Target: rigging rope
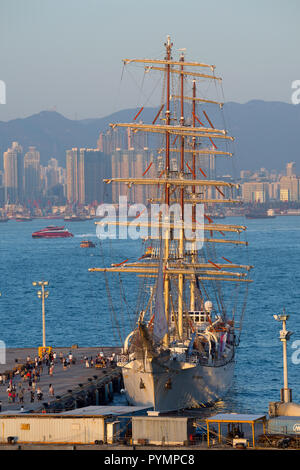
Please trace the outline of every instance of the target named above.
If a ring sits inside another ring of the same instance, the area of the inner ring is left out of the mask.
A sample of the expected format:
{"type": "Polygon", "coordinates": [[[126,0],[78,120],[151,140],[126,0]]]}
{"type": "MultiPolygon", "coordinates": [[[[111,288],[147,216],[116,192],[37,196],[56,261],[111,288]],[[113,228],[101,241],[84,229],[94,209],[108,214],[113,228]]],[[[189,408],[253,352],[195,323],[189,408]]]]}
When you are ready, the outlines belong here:
{"type": "MultiPolygon", "coordinates": [[[[123,344],[123,341],[119,326],[119,324],[117,316],[115,312],[111,296],[107,277],[105,272],[104,271],[104,276],[106,289],[110,310],[111,315],[111,319],[112,325],[115,325],[115,328],[112,328],[114,336],[115,335],[116,335],[115,331],[116,329],[119,337],[120,343],[121,344],[123,344]]],[[[104,254],[101,239],[99,243],[100,247],[100,250],[103,258],[104,258],[104,254]]]]}

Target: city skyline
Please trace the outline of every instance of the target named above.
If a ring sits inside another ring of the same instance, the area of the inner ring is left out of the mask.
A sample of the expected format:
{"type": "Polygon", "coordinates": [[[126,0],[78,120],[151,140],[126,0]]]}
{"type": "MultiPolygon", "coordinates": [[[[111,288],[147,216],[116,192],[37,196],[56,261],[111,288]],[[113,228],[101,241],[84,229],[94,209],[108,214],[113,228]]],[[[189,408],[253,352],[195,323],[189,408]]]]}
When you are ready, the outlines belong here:
{"type": "MultiPolygon", "coordinates": [[[[155,156],[155,151],[147,146],[147,141],[140,136],[134,136],[128,129],[122,134],[113,135],[100,133],[97,142],[97,148],[80,148],[74,147],[66,151],[65,167],[58,166],[58,161],[53,157],[48,160],[47,166],[41,165],[39,149],[34,146],[24,148],[15,140],[3,155],[4,172],[0,172],[0,206],[22,204],[27,207],[49,207],[53,205],[87,205],[94,206],[100,203],[107,202],[118,203],[119,196],[127,196],[130,203],[144,203],[157,196],[144,187],[133,186],[129,191],[125,184],[110,185],[106,186],[102,178],[119,177],[140,177],[147,173],[147,178],[162,174],[164,166],[162,157],[155,156]]],[[[300,203],[300,173],[295,161],[286,162],[285,171],[268,170],[263,167],[255,171],[241,170],[237,180],[240,185],[240,195],[245,203],[266,203],[272,201],[294,203],[300,203]]],[[[219,176],[228,180],[235,180],[231,174],[218,173],[215,167],[207,166],[208,161],[203,155],[201,165],[206,174],[215,177],[219,176]]],[[[171,171],[178,172],[178,162],[175,155],[170,160],[171,171]]],[[[210,191],[209,198],[220,198],[220,193],[210,191]]]]}

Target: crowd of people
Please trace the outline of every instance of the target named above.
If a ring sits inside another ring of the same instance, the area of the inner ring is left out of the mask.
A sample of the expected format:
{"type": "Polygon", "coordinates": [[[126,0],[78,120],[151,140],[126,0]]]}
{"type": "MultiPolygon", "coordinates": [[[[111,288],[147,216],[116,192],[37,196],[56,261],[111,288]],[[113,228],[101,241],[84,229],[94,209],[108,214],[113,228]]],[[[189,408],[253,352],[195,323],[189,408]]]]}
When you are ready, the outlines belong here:
{"type": "Polygon", "coordinates": [[[94,360],[92,356],[90,359],[86,356],[84,357],[85,367],[92,367],[101,368],[110,367],[116,364],[116,358],[115,353],[112,353],[111,356],[105,357],[104,353],[103,352],[99,352],[96,356],[94,360]]]}
{"type": "MultiPolygon", "coordinates": [[[[42,401],[44,393],[38,384],[45,368],[47,368],[49,376],[53,375],[54,366],[56,358],[56,354],[51,352],[40,357],[36,356],[33,360],[29,355],[26,359],[25,364],[17,368],[7,376],[5,373],[0,376],[0,385],[5,385],[8,380],[6,391],[7,393],[8,403],[13,403],[17,402],[20,404],[24,404],[25,400],[31,403],[35,402],[35,400],[42,401]]],[[[54,396],[54,391],[53,386],[50,383],[48,394],[54,396]]]]}
{"type": "MultiPolygon", "coordinates": [[[[62,351],[58,354],[54,351],[47,352],[45,351],[40,358],[38,355],[33,358],[28,356],[24,364],[18,367],[8,373],[0,374],[0,386],[6,386],[7,399],[8,403],[18,403],[22,406],[26,402],[34,403],[35,401],[39,402],[46,398],[50,398],[55,396],[54,388],[52,383],[49,384],[47,395],[39,385],[42,374],[44,375],[47,373],[49,377],[54,375],[54,372],[59,366],[66,370],[70,368],[78,362],[70,350],[68,354],[64,355],[62,351]]],[[[116,362],[116,358],[114,352],[106,358],[103,352],[99,352],[95,357],[90,357],[84,356],[79,362],[88,368],[103,368],[113,366],[116,362]]],[[[0,411],[2,405],[0,401],[0,411]]]]}

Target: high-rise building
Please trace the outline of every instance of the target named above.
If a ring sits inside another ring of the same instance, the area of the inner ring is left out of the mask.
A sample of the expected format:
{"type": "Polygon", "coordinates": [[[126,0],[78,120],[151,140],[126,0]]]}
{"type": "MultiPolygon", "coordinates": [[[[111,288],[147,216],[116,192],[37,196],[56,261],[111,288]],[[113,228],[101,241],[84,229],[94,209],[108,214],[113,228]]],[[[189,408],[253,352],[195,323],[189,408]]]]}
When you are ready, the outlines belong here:
{"type": "Polygon", "coordinates": [[[45,188],[46,192],[50,189],[55,186],[59,183],[59,172],[58,161],[54,158],[53,158],[48,161],[48,165],[45,169],[45,188]]]}
{"type": "MultiPolygon", "coordinates": [[[[146,170],[145,178],[149,178],[157,176],[159,169],[159,165],[153,161],[153,154],[146,149],[144,150],[130,150],[124,151],[118,150],[114,151],[111,157],[111,170],[113,178],[141,178],[146,170]]],[[[127,196],[128,202],[132,204],[146,203],[148,199],[154,196],[152,188],[145,185],[133,185],[129,191],[127,183],[113,183],[112,190],[112,199],[113,203],[118,203],[119,196],[127,196]]]]}
{"type": "Polygon", "coordinates": [[[11,147],[3,154],[4,178],[5,198],[6,202],[13,203],[22,202],[23,196],[23,150],[21,146],[17,142],[13,142],[11,147]]]}
{"type": "Polygon", "coordinates": [[[103,183],[103,178],[111,176],[111,159],[105,154],[98,149],[74,148],[66,152],[67,191],[67,198],[69,202],[74,203],[87,204],[107,202],[111,202],[111,188],[103,183]]]}
{"type": "Polygon", "coordinates": [[[264,182],[246,182],[242,184],[242,197],[244,202],[255,203],[263,203],[267,201],[269,196],[268,189],[268,183],[264,182]]]}
{"type": "Polygon", "coordinates": [[[286,175],[287,177],[291,177],[296,176],[296,163],[294,162],[289,162],[288,164],[287,162],[286,169],[286,175]]]}
{"type": "Polygon", "coordinates": [[[278,200],[280,197],[280,182],[278,181],[273,181],[268,184],[269,199],[272,200],[278,200]]]}
{"type": "Polygon", "coordinates": [[[252,171],[248,170],[241,170],[240,173],[240,178],[243,179],[249,179],[252,175],[252,171]]]}
{"type": "Polygon", "coordinates": [[[78,148],[72,148],[72,150],[66,150],[66,164],[67,192],[66,196],[69,203],[78,203],[79,199],[78,175],[78,167],[79,159],[78,148]]]}
{"type": "Polygon", "coordinates": [[[280,200],[285,201],[287,201],[296,202],[300,200],[300,179],[294,175],[292,176],[282,176],[280,180],[280,200]]]}
{"type": "Polygon", "coordinates": [[[48,162],[48,165],[45,167],[41,166],[41,176],[42,190],[43,196],[47,197],[47,204],[49,205],[52,203],[59,204],[65,204],[66,193],[65,192],[65,169],[58,166],[58,162],[55,158],[51,158],[48,162]]]}
{"type": "Polygon", "coordinates": [[[111,188],[104,183],[103,182],[103,178],[108,178],[111,174],[111,161],[106,154],[97,149],[87,149],[83,148],[80,149],[79,170],[79,202],[82,204],[86,204],[107,202],[111,200],[111,188]]]}
{"type": "Polygon", "coordinates": [[[114,128],[108,130],[105,134],[101,132],[99,135],[97,142],[97,148],[101,151],[109,155],[116,151],[123,151],[127,150],[132,151],[132,150],[141,151],[148,149],[148,136],[144,133],[135,133],[129,128],[119,129],[121,128],[114,128]]]}
{"type": "Polygon", "coordinates": [[[24,193],[25,199],[33,201],[39,198],[41,189],[41,184],[40,161],[40,154],[34,146],[30,146],[28,151],[24,157],[24,193]]]}

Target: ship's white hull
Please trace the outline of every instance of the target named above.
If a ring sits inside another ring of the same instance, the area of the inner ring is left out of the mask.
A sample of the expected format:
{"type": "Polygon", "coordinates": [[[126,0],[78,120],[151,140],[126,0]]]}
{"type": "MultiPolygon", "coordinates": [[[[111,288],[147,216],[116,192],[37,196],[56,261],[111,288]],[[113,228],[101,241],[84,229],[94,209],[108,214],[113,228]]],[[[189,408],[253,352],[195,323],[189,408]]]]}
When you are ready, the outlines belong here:
{"type": "Polygon", "coordinates": [[[225,364],[216,367],[169,360],[160,362],[150,359],[142,360],[136,359],[123,366],[122,370],[126,396],[129,403],[133,405],[149,407],[162,412],[196,407],[217,401],[223,398],[227,392],[231,384],[234,371],[234,360],[225,364]]]}

